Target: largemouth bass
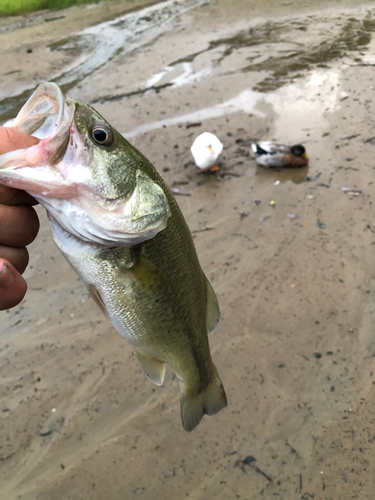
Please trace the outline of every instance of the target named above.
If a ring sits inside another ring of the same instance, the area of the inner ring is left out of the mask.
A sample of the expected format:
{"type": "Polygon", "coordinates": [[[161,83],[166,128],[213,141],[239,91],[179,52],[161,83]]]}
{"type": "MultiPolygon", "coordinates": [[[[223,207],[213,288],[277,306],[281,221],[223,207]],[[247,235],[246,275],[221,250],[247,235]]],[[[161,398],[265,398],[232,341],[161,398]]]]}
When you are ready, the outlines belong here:
{"type": "Polygon", "coordinates": [[[152,164],[126,140],[91,106],[64,96],[58,86],[52,83],[44,83],[38,87],[14,119],[4,124],[41,139],[38,145],[0,155],[0,183],[29,192],[46,208],[56,244],[70,264],[85,283],[92,297],[120,334],[130,342],[148,378],[157,385],[163,384],[166,363],[175,371],[180,384],[181,419],[184,429],[189,432],[198,425],[204,414],[213,415],[227,405],[225,391],[210,354],[207,332],[213,331],[220,318],[219,306],[214,291],[201,269],[190,232],[177,203],[162,178],[152,164]]]}

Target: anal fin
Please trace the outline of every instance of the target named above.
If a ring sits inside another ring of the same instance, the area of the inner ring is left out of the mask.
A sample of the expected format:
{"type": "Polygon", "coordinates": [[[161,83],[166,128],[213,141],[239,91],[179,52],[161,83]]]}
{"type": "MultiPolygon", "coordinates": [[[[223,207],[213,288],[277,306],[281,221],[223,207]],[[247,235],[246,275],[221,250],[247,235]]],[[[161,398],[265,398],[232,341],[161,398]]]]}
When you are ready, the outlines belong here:
{"type": "Polygon", "coordinates": [[[142,366],[144,370],[147,377],[156,385],[161,386],[164,380],[165,372],[165,363],[160,361],[137,349],[134,349],[138,359],[142,366]]]}
{"type": "Polygon", "coordinates": [[[207,330],[209,333],[213,332],[220,319],[220,310],[217,298],[215,293],[211,285],[205,276],[206,293],[207,305],[207,313],[206,318],[207,326],[207,330]]]}

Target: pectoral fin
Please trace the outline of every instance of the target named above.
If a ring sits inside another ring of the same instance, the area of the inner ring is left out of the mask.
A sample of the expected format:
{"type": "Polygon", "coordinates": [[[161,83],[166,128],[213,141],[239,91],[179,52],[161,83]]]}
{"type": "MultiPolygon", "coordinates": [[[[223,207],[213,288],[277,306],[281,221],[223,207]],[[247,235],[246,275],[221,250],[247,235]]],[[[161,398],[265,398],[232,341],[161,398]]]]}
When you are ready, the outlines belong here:
{"type": "Polygon", "coordinates": [[[91,296],[94,301],[99,307],[107,318],[109,318],[105,305],[99,292],[95,286],[91,284],[85,283],[91,296]]]}
{"type": "Polygon", "coordinates": [[[164,280],[163,276],[157,267],[153,263],[153,262],[143,255],[139,255],[136,260],[135,264],[131,267],[125,270],[142,290],[149,293],[154,293],[158,288],[164,284],[164,280]]]}
{"type": "Polygon", "coordinates": [[[207,314],[206,318],[207,326],[207,330],[210,334],[213,332],[220,319],[220,310],[217,298],[215,293],[211,285],[205,276],[206,293],[207,305],[207,314]]]}
{"type": "Polygon", "coordinates": [[[160,361],[137,349],[134,349],[138,359],[142,366],[144,370],[147,377],[156,385],[161,386],[163,382],[165,374],[165,363],[160,361]]]}

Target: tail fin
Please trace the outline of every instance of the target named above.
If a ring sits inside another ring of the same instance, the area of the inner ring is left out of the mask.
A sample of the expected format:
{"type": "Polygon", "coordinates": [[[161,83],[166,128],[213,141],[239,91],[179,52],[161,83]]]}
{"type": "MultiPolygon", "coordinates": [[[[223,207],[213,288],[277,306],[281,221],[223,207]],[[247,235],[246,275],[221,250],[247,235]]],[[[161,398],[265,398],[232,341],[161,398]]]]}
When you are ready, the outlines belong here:
{"type": "Polygon", "coordinates": [[[213,364],[213,373],[210,383],[198,394],[189,394],[191,391],[181,383],[181,416],[183,428],[188,432],[190,432],[198,425],[205,414],[212,415],[216,414],[222,409],[227,406],[227,400],[224,388],[215,366],[213,364]]]}

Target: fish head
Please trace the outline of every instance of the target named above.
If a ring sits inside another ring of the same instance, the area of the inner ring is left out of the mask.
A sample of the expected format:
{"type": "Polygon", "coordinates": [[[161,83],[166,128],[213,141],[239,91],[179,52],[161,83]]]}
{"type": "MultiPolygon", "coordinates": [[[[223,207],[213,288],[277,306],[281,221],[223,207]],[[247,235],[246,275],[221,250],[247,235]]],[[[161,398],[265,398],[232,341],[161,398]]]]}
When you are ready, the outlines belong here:
{"type": "Polygon", "coordinates": [[[20,111],[16,118],[6,123],[5,127],[12,127],[38,138],[41,142],[31,147],[10,152],[0,156],[0,183],[29,192],[44,206],[51,217],[72,235],[86,241],[109,246],[117,245],[128,246],[137,244],[152,237],[166,227],[170,212],[167,198],[157,176],[153,180],[149,175],[151,164],[91,106],[65,96],[55,83],[45,83],[39,86],[20,111]]]}

